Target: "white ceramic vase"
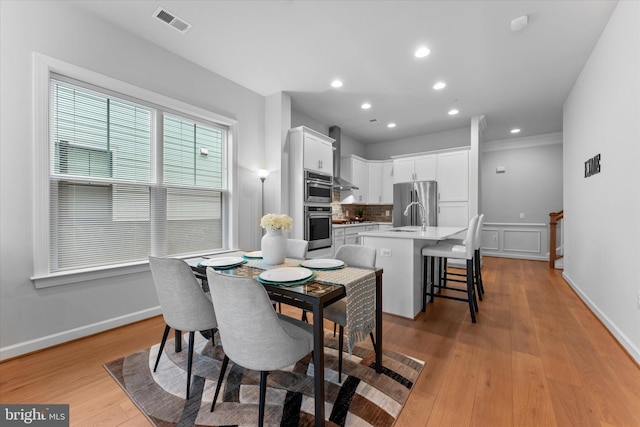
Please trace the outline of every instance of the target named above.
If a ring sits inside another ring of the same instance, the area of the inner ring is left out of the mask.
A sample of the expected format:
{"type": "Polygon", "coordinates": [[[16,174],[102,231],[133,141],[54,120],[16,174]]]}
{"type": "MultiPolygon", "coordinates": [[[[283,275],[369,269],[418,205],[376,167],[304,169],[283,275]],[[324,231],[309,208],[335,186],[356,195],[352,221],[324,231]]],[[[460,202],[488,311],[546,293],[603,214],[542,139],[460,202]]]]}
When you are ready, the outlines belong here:
{"type": "Polygon", "coordinates": [[[286,250],[287,240],[281,229],[275,230],[269,230],[268,228],[266,234],[262,237],[261,246],[263,260],[264,264],[275,265],[284,263],[286,255],[286,250]]]}

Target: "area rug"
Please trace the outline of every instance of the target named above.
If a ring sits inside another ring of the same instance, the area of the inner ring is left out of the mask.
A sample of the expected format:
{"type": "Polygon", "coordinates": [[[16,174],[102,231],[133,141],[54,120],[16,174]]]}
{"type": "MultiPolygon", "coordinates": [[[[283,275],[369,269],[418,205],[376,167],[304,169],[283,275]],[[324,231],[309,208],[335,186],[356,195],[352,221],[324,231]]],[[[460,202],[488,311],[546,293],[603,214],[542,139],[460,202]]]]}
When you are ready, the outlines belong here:
{"type": "MultiPolygon", "coordinates": [[[[175,353],[173,340],[168,340],[156,373],[152,372],[160,344],[103,365],[153,425],[158,427],[237,426],[257,425],[259,384],[259,373],[230,363],[214,412],[209,412],[224,354],[217,333],[215,337],[216,344],[196,333],[192,386],[189,400],[185,400],[187,344],[183,342],[183,351],[175,353]]],[[[375,374],[375,353],[370,343],[356,345],[351,356],[344,352],[342,383],[338,383],[338,363],[337,340],[328,330],[325,336],[325,418],[329,426],[393,426],[424,365],[423,362],[389,350],[383,350],[383,373],[375,374]]],[[[313,366],[310,354],[296,364],[279,371],[271,371],[268,377],[267,404],[265,412],[265,425],[294,426],[310,426],[314,425],[313,366]]]]}

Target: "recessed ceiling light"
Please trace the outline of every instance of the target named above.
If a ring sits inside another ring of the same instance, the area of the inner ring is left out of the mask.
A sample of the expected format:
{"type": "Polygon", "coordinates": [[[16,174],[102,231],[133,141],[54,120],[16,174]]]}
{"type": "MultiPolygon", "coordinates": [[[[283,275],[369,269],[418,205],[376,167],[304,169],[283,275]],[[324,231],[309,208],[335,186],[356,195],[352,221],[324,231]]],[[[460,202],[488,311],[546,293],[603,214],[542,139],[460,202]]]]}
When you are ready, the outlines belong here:
{"type": "Polygon", "coordinates": [[[387,124],[387,127],[390,128],[395,128],[396,126],[396,124],[394,123],[391,123],[387,124]]]}
{"type": "Polygon", "coordinates": [[[452,109],[447,113],[450,115],[457,115],[459,112],[460,111],[456,109],[452,109]]]}
{"type": "Polygon", "coordinates": [[[521,131],[521,129],[517,128],[515,128],[511,130],[510,133],[515,134],[520,133],[521,131]]]}
{"type": "Polygon", "coordinates": [[[343,86],[343,82],[341,80],[337,79],[331,82],[331,86],[335,88],[339,88],[343,86]]]}
{"type": "Polygon", "coordinates": [[[369,109],[371,108],[371,104],[367,103],[363,103],[361,106],[361,108],[367,110],[365,109],[369,109]]]}
{"type": "Polygon", "coordinates": [[[429,55],[430,54],[430,50],[425,46],[421,46],[416,50],[414,54],[416,58],[423,58],[429,55]]]}
{"type": "Polygon", "coordinates": [[[446,83],[441,81],[438,82],[433,85],[433,89],[438,90],[440,90],[446,87],[446,83]]]}

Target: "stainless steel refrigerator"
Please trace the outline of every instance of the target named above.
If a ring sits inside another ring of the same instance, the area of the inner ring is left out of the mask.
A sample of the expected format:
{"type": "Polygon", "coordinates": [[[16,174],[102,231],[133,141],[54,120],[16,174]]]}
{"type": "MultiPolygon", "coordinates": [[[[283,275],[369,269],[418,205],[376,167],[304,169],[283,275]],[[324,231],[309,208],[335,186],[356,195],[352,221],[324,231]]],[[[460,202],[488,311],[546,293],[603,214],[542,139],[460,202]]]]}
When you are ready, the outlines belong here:
{"type": "Polygon", "coordinates": [[[424,206],[425,212],[425,226],[437,226],[437,181],[418,181],[410,183],[398,183],[393,185],[393,199],[394,203],[393,212],[393,227],[410,226],[422,226],[422,209],[419,205],[415,204],[409,208],[408,216],[403,215],[406,208],[413,202],[419,202],[424,206]]]}

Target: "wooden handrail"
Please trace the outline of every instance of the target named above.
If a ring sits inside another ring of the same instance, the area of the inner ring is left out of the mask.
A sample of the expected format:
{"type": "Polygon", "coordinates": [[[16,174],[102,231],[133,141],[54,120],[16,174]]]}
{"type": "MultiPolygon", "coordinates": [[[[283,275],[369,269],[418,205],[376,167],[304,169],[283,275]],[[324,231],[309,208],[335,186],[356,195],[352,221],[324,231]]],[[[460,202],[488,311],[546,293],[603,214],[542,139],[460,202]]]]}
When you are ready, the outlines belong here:
{"type": "Polygon", "coordinates": [[[549,213],[550,220],[549,224],[550,228],[549,247],[549,267],[553,269],[555,266],[555,261],[560,258],[562,258],[562,255],[557,255],[556,250],[557,241],[556,232],[557,224],[559,220],[563,219],[563,210],[557,212],[553,212],[549,213]]]}

